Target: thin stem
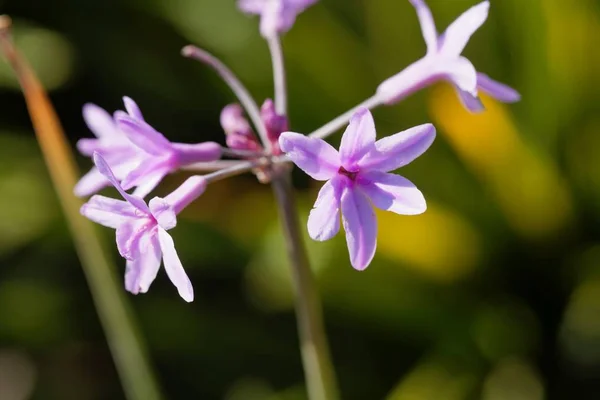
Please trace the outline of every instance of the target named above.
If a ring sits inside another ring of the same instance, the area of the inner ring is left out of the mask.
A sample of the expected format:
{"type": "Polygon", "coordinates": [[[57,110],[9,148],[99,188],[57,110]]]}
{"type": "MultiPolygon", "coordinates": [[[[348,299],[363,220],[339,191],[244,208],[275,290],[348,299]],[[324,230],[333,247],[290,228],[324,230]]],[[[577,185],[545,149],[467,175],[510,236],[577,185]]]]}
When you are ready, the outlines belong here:
{"type": "Polygon", "coordinates": [[[207,162],[200,162],[191,164],[181,167],[182,170],[198,172],[203,172],[216,171],[236,166],[245,162],[238,160],[217,160],[219,161],[207,162]]]}
{"type": "Polygon", "coordinates": [[[336,131],[346,125],[352,116],[359,108],[363,108],[372,109],[382,104],[382,102],[378,95],[374,95],[346,112],[337,117],[318,129],[308,135],[312,137],[323,139],[334,133],[336,131]]]}
{"type": "Polygon", "coordinates": [[[291,267],[295,293],[295,305],[302,359],[309,400],[334,400],[339,398],[334,368],[331,362],[328,345],[323,323],[322,308],[315,280],[309,262],[301,235],[293,190],[290,180],[291,176],[288,169],[283,169],[273,178],[272,185],[277,202],[291,267]]]}
{"type": "Polygon", "coordinates": [[[275,97],[275,107],[277,114],[287,116],[287,96],[286,77],[283,53],[279,36],[273,35],[267,39],[267,41],[271,55],[274,79],[275,97]]]}
{"type": "Polygon", "coordinates": [[[221,150],[223,155],[225,156],[241,158],[256,158],[260,157],[265,156],[265,152],[260,152],[249,150],[245,150],[233,149],[226,147],[222,147],[221,150]]]}
{"type": "Polygon", "coordinates": [[[194,59],[208,65],[216,71],[230,88],[237,97],[255,126],[262,141],[265,145],[269,143],[266,128],[260,116],[260,109],[246,88],[230,69],[222,62],[214,56],[206,51],[192,45],[188,45],[183,48],[181,52],[183,56],[194,59]]]}
{"type": "Polygon", "coordinates": [[[217,181],[245,173],[255,168],[267,166],[271,164],[271,159],[264,157],[256,160],[240,162],[236,165],[229,168],[224,169],[205,175],[204,177],[208,183],[213,183],[217,181]]]}
{"type": "Polygon", "coordinates": [[[24,95],[35,132],[72,236],[77,253],[84,273],[118,373],[126,396],[129,400],[157,400],[162,398],[161,393],[124,295],[122,287],[115,276],[115,267],[108,258],[102,242],[91,222],[82,217],[79,212],[81,201],[73,195],[73,188],[77,181],[78,173],[73,155],[55,111],[44,89],[27,62],[20,54],[10,39],[10,17],[0,15],[0,45],[4,54],[18,78],[24,95]]]}

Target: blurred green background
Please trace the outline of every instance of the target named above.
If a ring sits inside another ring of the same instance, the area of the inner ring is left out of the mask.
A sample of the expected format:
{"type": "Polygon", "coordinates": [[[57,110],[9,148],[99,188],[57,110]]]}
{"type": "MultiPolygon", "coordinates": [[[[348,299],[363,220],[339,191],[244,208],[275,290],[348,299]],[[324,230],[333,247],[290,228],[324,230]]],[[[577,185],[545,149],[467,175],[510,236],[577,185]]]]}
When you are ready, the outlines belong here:
{"type": "MultiPolygon", "coordinates": [[[[523,101],[507,107],[484,98],[487,113],[473,116],[463,110],[449,87],[441,84],[374,113],[380,137],[429,121],[438,127],[438,138],[429,152],[400,172],[418,185],[428,199],[429,211],[415,218],[379,212],[379,250],[369,270],[357,272],[350,267],[343,234],[326,243],[307,242],[324,301],[327,329],[344,399],[435,400],[485,399],[492,400],[600,399],[600,58],[600,3],[596,0],[491,0],[491,15],[464,52],[479,70],[520,90],[523,101]]],[[[181,258],[195,286],[196,298],[190,306],[182,301],[162,271],[149,294],[127,297],[134,309],[167,399],[285,400],[305,398],[288,269],[270,188],[247,176],[218,183],[184,214],[173,234],[181,258]]],[[[111,111],[122,107],[121,96],[129,95],[139,103],[148,121],[174,141],[225,140],[218,124],[220,109],[234,98],[210,69],[179,56],[179,49],[190,42],[212,51],[235,70],[260,102],[273,94],[268,49],[258,34],[257,21],[238,12],[233,0],[0,0],[0,11],[13,16],[15,40],[46,84],[72,143],[90,135],[81,118],[81,105],[91,101],[111,111]]],[[[75,252],[36,143],[21,94],[6,63],[0,64],[0,399],[122,399],[124,395],[75,252]]],[[[308,133],[372,94],[377,84],[424,54],[425,47],[413,8],[405,0],[323,0],[300,16],[294,29],[283,39],[289,77],[292,129],[308,133]]],[[[440,31],[476,0],[428,0],[440,31]]],[[[300,212],[304,223],[320,186],[296,172],[300,212]]],[[[169,177],[156,193],[166,193],[185,178],[183,174],[169,177]]],[[[112,255],[122,274],[124,263],[114,248],[112,255]]],[[[107,241],[114,241],[113,230],[102,229],[107,241]]],[[[81,157],[82,172],[91,164],[81,157]]]]}

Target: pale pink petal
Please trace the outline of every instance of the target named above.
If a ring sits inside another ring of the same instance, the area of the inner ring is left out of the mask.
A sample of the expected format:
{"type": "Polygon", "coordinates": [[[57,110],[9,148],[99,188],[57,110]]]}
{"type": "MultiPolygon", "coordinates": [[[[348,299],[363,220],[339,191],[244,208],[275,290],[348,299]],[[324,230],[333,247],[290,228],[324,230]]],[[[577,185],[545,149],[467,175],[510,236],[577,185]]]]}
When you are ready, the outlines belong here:
{"type": "Polygon", "coordinates": [[[467,44],[470,38],[476,30],[480,28],[487,18],[490,4],[487,0],[477,5],[472,7],[456,19],[447,29],[444,33],[444,40],[440,50],[441,55],[453,57],[459,56],[467,44]]]}
{"type": "Polygon", "coordinates": [[[206,179],[202,176],[197,175],[190,177],[177,188],[165,197],[165,201],[171,205],[176,214],[180,212],[192,202],[202,195],[206,189],[207,185],[206,179]]]}
{"type": "Polygon", "coordinates": [[[488,94],[492,97],[502,102],[508,103],[512,103],[520,101],[521,97],[519,93],[514,89],[506,85],[496,81],[492,79],[487,75],[482,73],[477,73],[477,80],[478,88],[483,92],[488,94]]]}
{"type": "MultiPolygon", "coordinates": [[[[148,193],[157,186],[150,187],[150,183],[157,183],[165,176],[169,173],[171,169],[168,163],[168,159],[161,160],[160,158],[151,157],[142,161],[130,172],[124,178],[121,183],[122,186],[126,191],[134,187],[142,185],[148,189],[148,193]]],[[[141,194],[146,195],[145,190],[141,190],[136,192],[136,196],[141,194]]]]}
{"type": "Polygon", "coordinates": [[[455,86],[455,89],[460,100],[464,107],[468,110],[474,113],[478,113],[484,111],[485,107],[481,101],[479,97],[473,96],[467,92],[462,90],[455,86]]]}
{"type": "Polygon", "coordinates": [[[401,176],[384,172],[374,171],[370,171],[365,173],[361,173],[358,183],[365,194],[368,196],[375,206],[381,209],[404,215],[415,215],[423,213],[426,209],[426,203],[423,195],[412,182],[401,176]]]}
{"type": "Polygon", "coordinates": [[[203,142],[194,144],[180,143],[172,143],[171,147],[176,154],[178,164],[182,166],[199,162],[205,162],[218,160],[222,155],[222,148],[217,142],[203,142]]]}
{"type": "Polygon", "coordinates": [[[97,168],[93,167],[90,171],[83,176],[74,187],[74,194],[79,197],[86,197],[110,185],[110,182],[99,172],[97,168]]]}
{"type": "Polygon", "coordinates": [[[244,12],[254,14],[260,14],[265,6],[268,0],[239,0],[238,3],[239,8],[244,12]]]}
{"type": "Polygon", "coordinates": [[[423,124],[381,139],[375,143],[375,150],[369,153],[360,163],[361,169],[377,170],[387,172],[401,167],[408,164],[421,155],[430,147],[435,138],[436,132],[435,127],[431,124],[423,124]]]}
{"type": "Polygon", "coordinates": [[[355,187],[345,189],[341,199],[342,217],[351,264],[356,270],[363,270],[369,265],[373,258],[375,253],[377,242],[377,223],[374,211],[367,196],[355,187]]]}
{"type": "Polygon", "coordinates": [[[171,144],[164,136],[142,120],[139,120],[131,117],[127,114],[122,112],[116,112],[115,117],[118,126],[121,131],[126,134],[130,141],[141,149],[150,154],[157,156],[161,156],[167,154],[171,151],[171,144]]]}
{"type": "Polygon", "coordinates": [[[98,139],[84,138],[77,141],[76,146],[78,150],[82,155],[86,156],[91,157],[94,151],[98,151],[101,146],[98,139]]]}
{"type": "Polygon", "coordinates": [[[134,294],[143,293],[147,292],[151,284],[155,279],[160,267],[162,254],[155,231],[148,232],[141,237],[138,243],[139,249],[137,256],[134,260],[126,262],[125,280],[125,286],[128,291],[134,294]]]}
{"type": "Polygon", "coordinates": [[[166,175],[167,175],[168,171],[164,170],[157,170],[151,174],[147,175],[137,183],[135,190],[132,193],[132,195],[137,196],[141,198],[145,198],[149,194],[157,187],[166,175]]]}
{"type": "Polygon", "coordinates": [[[283,132],[279,139],[279,144],[282,151],[300,168],[315,180],[327,180],[336,175],[341,165],[339,153],[329,144],[321,139],[315,138],[311,138],[301,134],[292,132],[283,132]]]}
{"type": "Polygon", "coordinates": [[[104,226],[116,229],[122,224],[136,217],[136,208],[127,202],[106,197],[105,196],[95,195],[90,198],[90,200],[81,207],[80,212],[82,215],[91,220],[104,226]]]}
{"type": "Polygon", "coordinates": [[[357,171],[359,161],[369,152],[373,150],[376,136],[375,124],[371,112],[365,108],[361,108],[353,115],[347,128],[342,137],[340,148],[340,159],[343,167],[348,171],[353,172],[357,171]]]}
{"type": "Polygon", "coordinates": [[[421,89],[440,79],[444,75],[439,70],[438,61],[436,57],[425,57],[413,63],[397,74],[389,78],[380,84],[377,89],[377,94],[381,101],[389,105],[401,100],[421,89]]]}
{"type": "Polygon", "coordinates": [[[467,59],[463,57],[460,57],[455,60],[448,61],[443,66],[450,81],[461,90],[465,91],[473,96],[477,96],[477,73],[472,63],[467,59]]]}
{"type": "Polygon", "coordinates": [[[137,258],[139,248],[138,243],[142,235],[149,230],[149,227],[154,223],[148,218],[136,218],[125,222],[118,226],[116,230],[116,241],[118,250],[121,256],[128,260],[131,260],[137,258]]]}
{"type": "Polygon", "coordinates": [[[339,216],[341,196],[345,185],[345,176],[336,176],[324,184],[319,193],[316,201],[309,215],[308,222],[308,231],[310,236],[313,240],[322,241],[328,240],[335,236],[338,232],[340,227],[340,214],[339,216]]]}
{"type": "Polygon", "coordinates": [[[180,296],[186,301],[189,302],[193,301],[194,295],[192,285],[185,271],[177,254],[172,237],[163,229],[159,227],[158,230],[158,237],[163,255],[163,261],[165,269],[170,280],[176,287],[180,296]]]}
{"type": "Polygon", "coordinates": [[[172,229],[176,226],[177,222],[175,210],[173,208],[164,198],[156,197],[149,201],[149,207],[153,216],[161,227],[166,230],[172,229]]]}
{"type": "Polygon", "coordinates": [[[118,135],[119,133],[118,129],[111,115],[103,109],[94,104],[89,103],[84,105],[83,110],[83,117],[86,124],[95,136],[99,138],[101,137],[118,135]]]}
{"type": "Polygon", "coordinates": [[[145,202],[139,197],[130,195],[124,191],[109,166],[103,158],[98,153],[94,153],[93,158],[95,164],[99,172],[110,181],[111,184],[117,189],[124,199],[144,213],[149,214],[150,212],[145,202]]]}
{"type": "Polygon", "coordinates": [[[438,34],[436,29],[434,20],[431,11],[427,5],[424,0],[409,0],[415,8],[418,16],[423,36],[427,45],[428,53],[432,53],[437,51],[437,38],[438,34]]]}
{"type": "Polygon", "coordinates": [[[127,112],[131,117],[138,119],[143,121],[144,119],[143,114],[142,114],[140,109],[135,101],[130,98],[126,96],[123,99],[124,105],[127,112]]]}

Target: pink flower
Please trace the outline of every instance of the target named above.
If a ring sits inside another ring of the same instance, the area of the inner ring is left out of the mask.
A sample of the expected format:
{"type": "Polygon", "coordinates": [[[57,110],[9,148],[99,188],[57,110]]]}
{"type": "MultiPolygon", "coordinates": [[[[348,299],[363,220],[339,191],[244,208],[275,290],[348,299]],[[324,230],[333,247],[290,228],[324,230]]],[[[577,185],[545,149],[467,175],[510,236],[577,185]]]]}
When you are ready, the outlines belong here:
{"type": "MultiPolygon", "coordinates": [[[[136,186],[135,195],[144,197],[154,189],[167,174],[174,172],[186,165],[200,162],[217,160],[221,157],[222,151],[221,146],[214,142],[206,142],[195,144],[173,143],[146,123],[140,109],[132,99],[124,96],[125,111],[116,111],[113,118],[104,110],[94,104],[85,104],[83,114],[87,125],[97,138],[93,139],[81,139],[76,145],[82,154],[90,157],[96,152],[102,156],[111,168],[116,178],[126,191],[136,186]]],[[[78,183],[74,190],[75,194],[82,197],[90,195],[111,184],[96,168],[92,168],[78,183]]]]}
{"type": "Polygon", "coordinates": [[[435,128],[430,124],[424,124],[382,139],[375,142],[376,133],[372,114],[366,109],[360,109],[352,118],[342,138],[339,152],[322,139],[308,137],[297,133],[285,132],[280,137],[280,147],[295,164],[313,178],[317,180],[327,181],[321,189],[308,220],[309,235],[315,240],[322,241],[330,239],[338,233],[340,226],[339,215],[341,211],[352,266],[358,270],[363,270],[369,265],[375,253],[377,238],[377,224],[373,206],[400,214],[413,215],[423,213],[426,209],[426,202],[421,192],[407,179],[388,172],[408,164],[427,150],[435,138],[435,128]]]}
{"type": "MultiPolygon", "coordinates": [[[[130,171],[134,169],[138,164],[148,157],[146,153],[133,144],[119,129],[112,116],[103,109],[93,104],[86,104],[83,108],[83,117],[88,127],[97,138],[91,139],[80,139],[77,143],[77,148],[84,155],[91,158],[95,151],[100,154],[109,164],[118,180],[124,179],[130,171]]],[[[94,166],[87,174],[83,176],[74,188],[74,193],[78,196],[83,197],[88,196],[111,184],[94,166]]],[[[126,110],[134,115],[141,115],[137,106],[130,98],[125,97],[124,101],[126,110]]]]}
{"type": "Polygon", "coordinates": [[[251,14],[256,14],[261,16],[260,31],[263,37],[268,38],[278,34],[284,33],[291,29],[298,14],[302,12],[311,5],[315,4],[319,0],[239,0],[238,4],[240,9],[245,12],[251,14]]]}
{"type": "Polygon", "coordinates": [[[115,120],[120,131],[124,133],[128,139],[144,153],[143,159],[122,179],[121,184],[125,190],[136,187],[135,194],[143,197],[152,191],[161,181],[167,175],[178,170],[182,167],[193,163],[218,160],[222,154],[221,146],[215,142],[204,142],[196,144],[172,143],[147,123],[139,112],[137,113],[117,111],[115,115],[115,120]]]}
{"type": "Polygon", "coordinates": [[[461,100],[467,109],[473,112],[478,112],[484,109],[478,97],[478,89],[503,102],[515,102],[520,100],[520,94],[513,89],[493,80],[486,75],[477,72],[471,62],[461,55],[471,36],[487,19],[490,4],[487,0],[469,9],[453,22],[442,35],[438,36],[434,21],[430,10],[423,0],[409,0],[415,8],[421,25],[423,36],[427,45],[427,54],[421,59],[410,65],[405,69],[379,85],[377,92],[385,103],[390,104],[400,100],[418,90],[440,80],[446,80],[454,85],[461,100]]]}
{"type": "Polygon", "coordinates": [[[147,204],[139,197],[126,193],[121,186],[104,158],[98,153],[94,153],[93,158],[97,169],[122,195],[125,201],[117,200],[99,195],[95,195],[81,207],[81,214],[93,221],[116,230],[116,241],[119,252],[126,259],[125,286],[128,291],[134,294],[147,292],[158,272],[162,259],[167,274],[182,298],[190,303],[194,297],[192,285],[183,268],[174,246],[173,238],[166,232],[176,226],[176,214],[192,201],[202,194],[206,187],[206,181],[198,176],[191,177],[165,199],[156,197],[147,204]]]}
{"type": "Polygon", "coordinates": [[[262,150],[262,146],[258,141],[254,132],[248,121],[245,117],[242,107],[238,104],[234,103],[235,104],[230,104],[223,108],[220,117],[220,123],[226,135],[226,143],[229,148],[239,150],[245,150],[258,152],[262,150]]]}

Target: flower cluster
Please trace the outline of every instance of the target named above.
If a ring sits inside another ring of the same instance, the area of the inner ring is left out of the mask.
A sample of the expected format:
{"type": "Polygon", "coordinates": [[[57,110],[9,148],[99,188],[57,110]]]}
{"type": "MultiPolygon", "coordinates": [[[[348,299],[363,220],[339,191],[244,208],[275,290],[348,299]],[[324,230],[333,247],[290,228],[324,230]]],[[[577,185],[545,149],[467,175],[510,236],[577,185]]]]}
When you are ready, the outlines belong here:
{"type": "Polygon", "coordinates": [[[260,107],[233,73],[217,58],[196,47],[188,46],[182,51],[185,56],[199,60],[214,69],[231,88],[239,102],[223,107],[220,120],[225,136],[225,147],[213,142],[192,144],[174,143],[147,123],[136,103],[128,97],[124,98],[124,111],[117,111],[112,115],[92,103],[83,107],[84,120],[96,138],[80,140],[76,145],[82,154],[93,158],[95,167],[82,178],[74,189],[78,196],[88,196],[112,184],[125,200],[116,200],[95,194],[82,208],[81,213],[93,221],[116,230],[117,251],[126,259],[125,288],[133,294],[146,292],[157,274],[162,260],[167,274],[184,300],[193,301],[193,289],[180,261],[168,231],[176,226],[176,215],[202,194],[211,182],[246,172],[253,172],[264,184],[290,170],[279,165],[292,162],[315,180],[324,181],[308,220],[308,231],[311,238],[320,242],[335,237],[343,224],[352,267],[364,271],[374,258],[377,241],[377,224],[374,207],[404,215],[416,215],[426,211],[426,199],[411,181],[391,172],[417,159],[432,145],[435,137],[434,125],[425,124],[376,140],[375,124],[370,109],[385,104],[392,104],[437,81],[444,80],[452,83],[466,108],[474,113],[485,110],[478,96],[480,91],[504,102],[516,102],[520,96],[516,91],[478,72],[470,61],[461,55],[471,36],[486,21],[490,5],[485,1],[469,9],[452,23],[442,35],[438,34],[431,12],[423,0],[409,0],[416,11],[427,47],[426,55],[379,85],[372,97],[308,135],[289,131],[285,74],[279,36],[291,28],[298,15],[318,0],[238,0],[239,8],[246,13],[260,15],[260,33],[267,39],[273,58],[275,101],[268,99],[260,107]],[[214,171],[204,175],[194,175],[165,198],[154,197],[146,204],[145,199],[165,176],[181,169],[196,171],[214,171]],[[338,151],[323,139],[347,125],[338,151]],[[220,160],[224,156],[236,160],[220,160]]]}

